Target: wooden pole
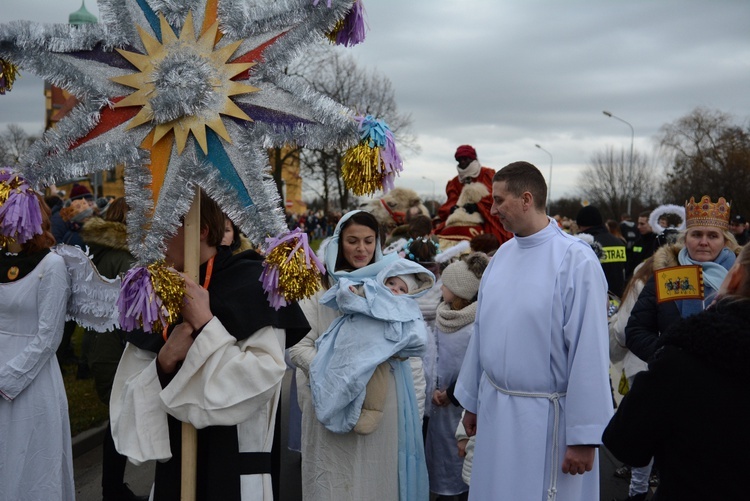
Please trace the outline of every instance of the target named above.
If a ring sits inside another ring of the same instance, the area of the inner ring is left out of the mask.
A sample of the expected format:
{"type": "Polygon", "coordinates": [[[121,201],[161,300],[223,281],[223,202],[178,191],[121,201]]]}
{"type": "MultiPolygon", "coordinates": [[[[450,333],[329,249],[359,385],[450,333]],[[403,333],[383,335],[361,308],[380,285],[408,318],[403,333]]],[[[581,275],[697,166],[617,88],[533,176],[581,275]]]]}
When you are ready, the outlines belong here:
{"type": "MultiPolygon", "coordinates": [[[[194,197],[191,207],[184,220],[184,235],[185,239],[184,252],[184,273],[197,283],[199,279],[200,257],[200,188],[196,185],[194,197]]],[[[181,483],[181,501],[195,501],[196,497],[197,449],[197,431],[192,424],[183,421],[182,426],[181,483]]]]}

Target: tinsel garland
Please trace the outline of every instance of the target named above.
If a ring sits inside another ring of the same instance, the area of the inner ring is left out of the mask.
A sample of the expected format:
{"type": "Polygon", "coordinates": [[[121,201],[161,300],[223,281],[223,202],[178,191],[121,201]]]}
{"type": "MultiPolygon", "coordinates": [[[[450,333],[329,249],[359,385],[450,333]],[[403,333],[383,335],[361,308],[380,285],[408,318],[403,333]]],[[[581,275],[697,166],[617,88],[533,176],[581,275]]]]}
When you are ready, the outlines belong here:
{"type": "Polygon", "coordinates": [[[3,59],[0,59],[0,95],[4,95],[8,91],[12,90],[13,84],[18,74],[17,69],[15,65],[3,59]]]}
{"type": "Polygon", "coordinates": [[[2,243],[5,247],[11,241],[15,241],[20,244],[27,242],[35,235],[42,233],[42,217],[39,199],[26,180],[10,168],[2,168],[0,172],[0,233],[4,238],[2,243]]]}
{"type": "Polygon", "coordinates": [[[396,149],[393,135],[387,124],[383,121],[369,115],[355,118],[358,123],[360,143],[346,152],[343,158],[342,171],[342,177],[347,185],[357,195],[363,195],[372,194],[380,188],[385,194],[393,188],[395,178],[403,169],[403,163],[396,149]]]}
{"type": "Polygon", "coordinates": [[[271,237],[266,239],[266,258],[263,264],[264,269],[260,279],[268,296],[269,304],[277,310],[291,302],[312,296],[319,288],[320,276],[326,272],[324,266],[309,246],[307,234],[297,227],[296,229],[280,237],[271,237]]]}
{"type": "Polygon", "coordinates": [[[130,331],[140,327],[146,332],[160,332],[165,326],[175,322],[182,308],[185,295],[185,282],[181,275],[165,266],[162,260],[144,267],[135,267],[128,271],[123,278],[120,295],[117,302],[120,314],[120,325],[123,330],[130,331]]]}

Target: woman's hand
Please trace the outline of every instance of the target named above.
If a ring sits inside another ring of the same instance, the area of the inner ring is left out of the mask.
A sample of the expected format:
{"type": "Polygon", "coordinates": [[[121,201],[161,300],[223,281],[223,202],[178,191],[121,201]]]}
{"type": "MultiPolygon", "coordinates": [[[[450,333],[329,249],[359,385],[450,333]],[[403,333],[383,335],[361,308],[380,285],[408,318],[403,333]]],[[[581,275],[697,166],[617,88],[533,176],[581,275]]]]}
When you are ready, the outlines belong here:
{"type": "Polygon", "coordinates": [[[194,340],[192,334],[194,331],[190,324],[183,322],[175,326],[166,342],[159,352],[158,357],[158,362],[161,368],[165,373],[170,374],[175,372],[178,364],[184,360],[194,340]]]}

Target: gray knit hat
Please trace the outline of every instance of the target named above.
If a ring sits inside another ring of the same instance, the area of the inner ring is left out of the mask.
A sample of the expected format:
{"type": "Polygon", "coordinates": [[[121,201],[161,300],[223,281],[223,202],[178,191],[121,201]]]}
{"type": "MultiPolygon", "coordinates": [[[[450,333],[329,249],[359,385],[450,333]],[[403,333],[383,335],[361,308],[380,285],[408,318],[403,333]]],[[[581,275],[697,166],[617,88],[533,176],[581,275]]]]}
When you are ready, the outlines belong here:
{"type": "Polygon", "coordinates": [[[473,300],[477,295],[482,275],[489,262],[487,255],[480,252],[470,253],[466,258],[454,262],[447,266],[441,275],[442,282],[451,292],[457,296],[467,300],[473,300]]]}

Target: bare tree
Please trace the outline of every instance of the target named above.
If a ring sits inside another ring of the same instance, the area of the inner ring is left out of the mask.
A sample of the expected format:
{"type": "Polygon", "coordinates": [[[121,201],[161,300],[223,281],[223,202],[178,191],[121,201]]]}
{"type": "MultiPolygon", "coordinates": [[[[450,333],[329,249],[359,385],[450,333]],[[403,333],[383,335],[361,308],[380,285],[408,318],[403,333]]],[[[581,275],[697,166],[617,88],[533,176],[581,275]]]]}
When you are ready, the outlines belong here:
{"type": "MultiPolygon", "coordinates": [[[[617,152],[609,145],[604,151],[597,152],[591,157],[590,162],[584,169],[579,178],[579,193],[581,198],[598,207],[605,218],[613,218],[619,220],[619,215],[626,211],[627,206],[628,192],[627,188],[630,176],[630,155],[623,149],[617,152]]],[[[660,188],[654,168],[649,166],[649,158],[637,151],[633,151],[632,180],[632,192],[633,210],[637,212],[642,208],[653,204],[658,197],[660,188]]]]}
{"type": "Polygon", "coordinates": [[[7,165],[12,166],[18,164],[20,157],[38,137],[27,134],[21,127],[15,124],[9,124],[4,132],[0,132],[0,165],[7,165]]]}
{"type": "Polygon", "coordinates": [[[730,115],[719,111],[702,108],[696,108],[689,114],[663,126],[660,132],[660,145],[667,159],[667,177],[664,189],[670,199],[682,202],[692,196],[698,198],[704,195],[710,195],[715,201],[720,195],[733,202],[732,213],[748,214],[750,210],[750,129],[746,130],[733,123],[730,115]]]}
{"type": "MultiPolygon", "coordinates": [[[[314,47],[300,58],[296,64],[289,69],[289,74],[304,80],[316,90],[362,115],[371,115],[385,120],[393,132],[401,155],[419,152],[416,137],[411,131],[412,119],[410,114],[399,112],[392,83],[387,77],[376,71],[361,68],[351,54],[329,44],[314,47]]],[[[328,150],[308,150],[301,154],[301,169],[306,175],[307,187],[316,192],[324,201],[326,208],[330,207],[331,197],[336,196],[339,207],[345,209],[349,206],[351,195],[341,178],[342,155],[346,152],[336,149],[328,150]]]]}

